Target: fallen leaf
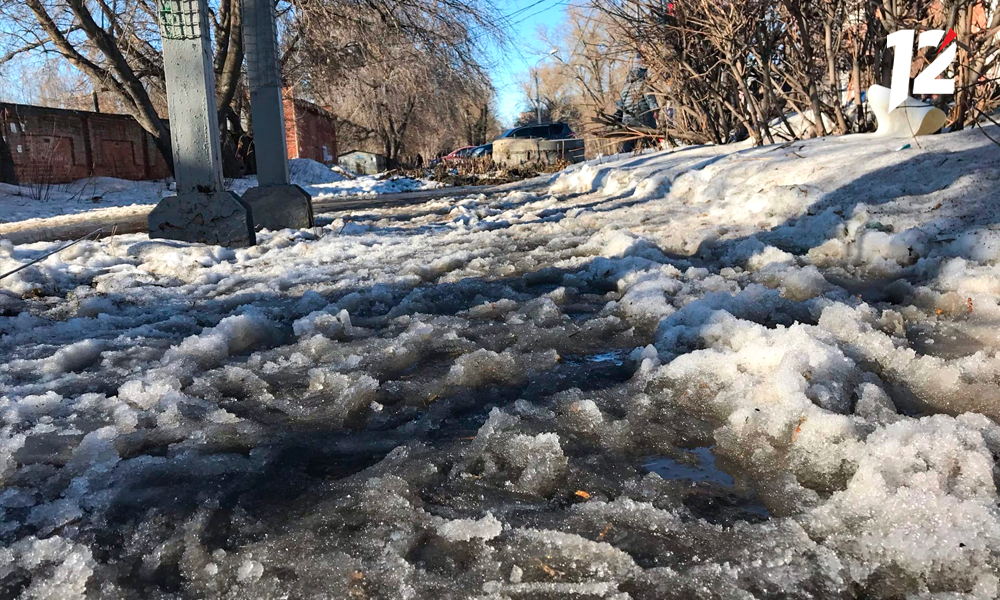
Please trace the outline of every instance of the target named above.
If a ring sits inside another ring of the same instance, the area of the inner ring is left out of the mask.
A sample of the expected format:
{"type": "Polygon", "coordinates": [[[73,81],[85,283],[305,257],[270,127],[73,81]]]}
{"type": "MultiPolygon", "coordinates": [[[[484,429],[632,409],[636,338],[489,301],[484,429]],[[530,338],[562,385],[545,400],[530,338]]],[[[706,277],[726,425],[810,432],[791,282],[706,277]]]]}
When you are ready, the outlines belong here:
{"type": "Polygon", "coordinates": [[[541,566],[544,571],[548,575],[553,578],[564,575],[564,573],[556,570],[539,560],[541,566]]]}
{"type": "Polygon", "coordinates": [[[798,425],[795,429],[792,436],[792,442],[796,441],[801,431],[801,426],[805,421],[807,417],[802,417],[800,420],[798,425]]]}

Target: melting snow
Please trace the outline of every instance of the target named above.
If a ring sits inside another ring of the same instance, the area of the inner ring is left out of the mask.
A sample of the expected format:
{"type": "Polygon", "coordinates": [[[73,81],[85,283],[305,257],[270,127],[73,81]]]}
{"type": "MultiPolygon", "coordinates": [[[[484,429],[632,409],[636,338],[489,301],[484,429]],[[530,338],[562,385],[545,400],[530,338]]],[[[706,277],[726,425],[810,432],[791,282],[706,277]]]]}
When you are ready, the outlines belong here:
{"type": "MultiPolygon", "coordinates": [[[[330,213],[323,228],[263,233],[257,247],[233,250],[123,236],[80,244],[0,282],[0,596],[31,598],[786,598],[995,598],[1000,592],[1000,510],[996,485],[1000,452],[998,214],[995,196],[1000,164],[996,148],[977,131],[921,138],[921,146],[897,152],[898,143],[857,136],[759,148],[697,147],[583,164],[517,191],[435,200],[416,206],[330,213]]],[[[0,272],[10,271],[56,246],[0,242],[0,272]]]]}

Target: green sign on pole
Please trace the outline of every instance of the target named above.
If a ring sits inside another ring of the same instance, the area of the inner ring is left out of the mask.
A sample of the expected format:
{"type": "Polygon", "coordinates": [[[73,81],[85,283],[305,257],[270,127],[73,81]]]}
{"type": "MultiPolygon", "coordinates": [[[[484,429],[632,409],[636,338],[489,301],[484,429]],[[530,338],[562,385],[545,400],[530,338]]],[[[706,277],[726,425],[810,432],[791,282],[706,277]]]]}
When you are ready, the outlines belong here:
{"type": "Polygon", "coordinates": [[[201,33],[199,28],[200,24],[197,0],[159,0],[159,17],[161,36],[165,39],[176,40],[193,39],[199,37],[201,33]]]}

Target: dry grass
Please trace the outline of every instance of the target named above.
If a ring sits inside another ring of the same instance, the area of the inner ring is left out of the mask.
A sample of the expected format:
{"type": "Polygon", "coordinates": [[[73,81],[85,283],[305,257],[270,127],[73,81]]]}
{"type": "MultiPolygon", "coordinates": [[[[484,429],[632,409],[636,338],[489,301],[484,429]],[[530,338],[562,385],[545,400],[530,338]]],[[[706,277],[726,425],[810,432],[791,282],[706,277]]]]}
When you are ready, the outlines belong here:
{"type": "Polygon", "coordinates": [[[489,158],[477,158],[438,164],[430,169],[404,169],[393,172],[411,177],[429,179],[453,185],[492,185],[513,182],[531,178],[540,174],[557,172],[570,165],[569,161],[559,161],[553,164],[541,162],[526,163],[515,167],[509,167],[496,164],[489,158]]]}

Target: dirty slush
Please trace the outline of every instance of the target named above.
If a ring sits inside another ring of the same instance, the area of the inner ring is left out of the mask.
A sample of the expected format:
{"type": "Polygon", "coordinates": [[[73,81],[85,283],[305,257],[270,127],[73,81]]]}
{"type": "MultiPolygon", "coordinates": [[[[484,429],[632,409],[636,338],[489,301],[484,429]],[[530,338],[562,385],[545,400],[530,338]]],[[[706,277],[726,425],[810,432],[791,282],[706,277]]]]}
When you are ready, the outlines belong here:
{"type": "MultiPolygon", "coordinates": [[[[261,233],[258,246],[237,250],[155,241],[136,235],[82,243],[4,280],[0,296],[0,598],[58,599],[501,598],[664,599],[719,598],[994,598],[998,590],[1000,523],[995,480],[1000,438],[995,390],[1000,368],[995,352],[995,233],[982,228],[997,171],[995,148],[968,132],[930,139],[916,158],[866,144],[815,140],[790,151],[697,149],[578,166],[551,178],[549,188],[438,200],[415,206],[326,215],[317,229],[261,233]],[[834,182],[849,159],[861,184],[843,189],[834,182]],[[932,164],[945,178],[928,183],[915,176],[932,164]],[[963,165],[941,162],[960,152],[963,165]]],[[[10,270],[55,246],[0,244],[0,271],[10,270]]]]}

